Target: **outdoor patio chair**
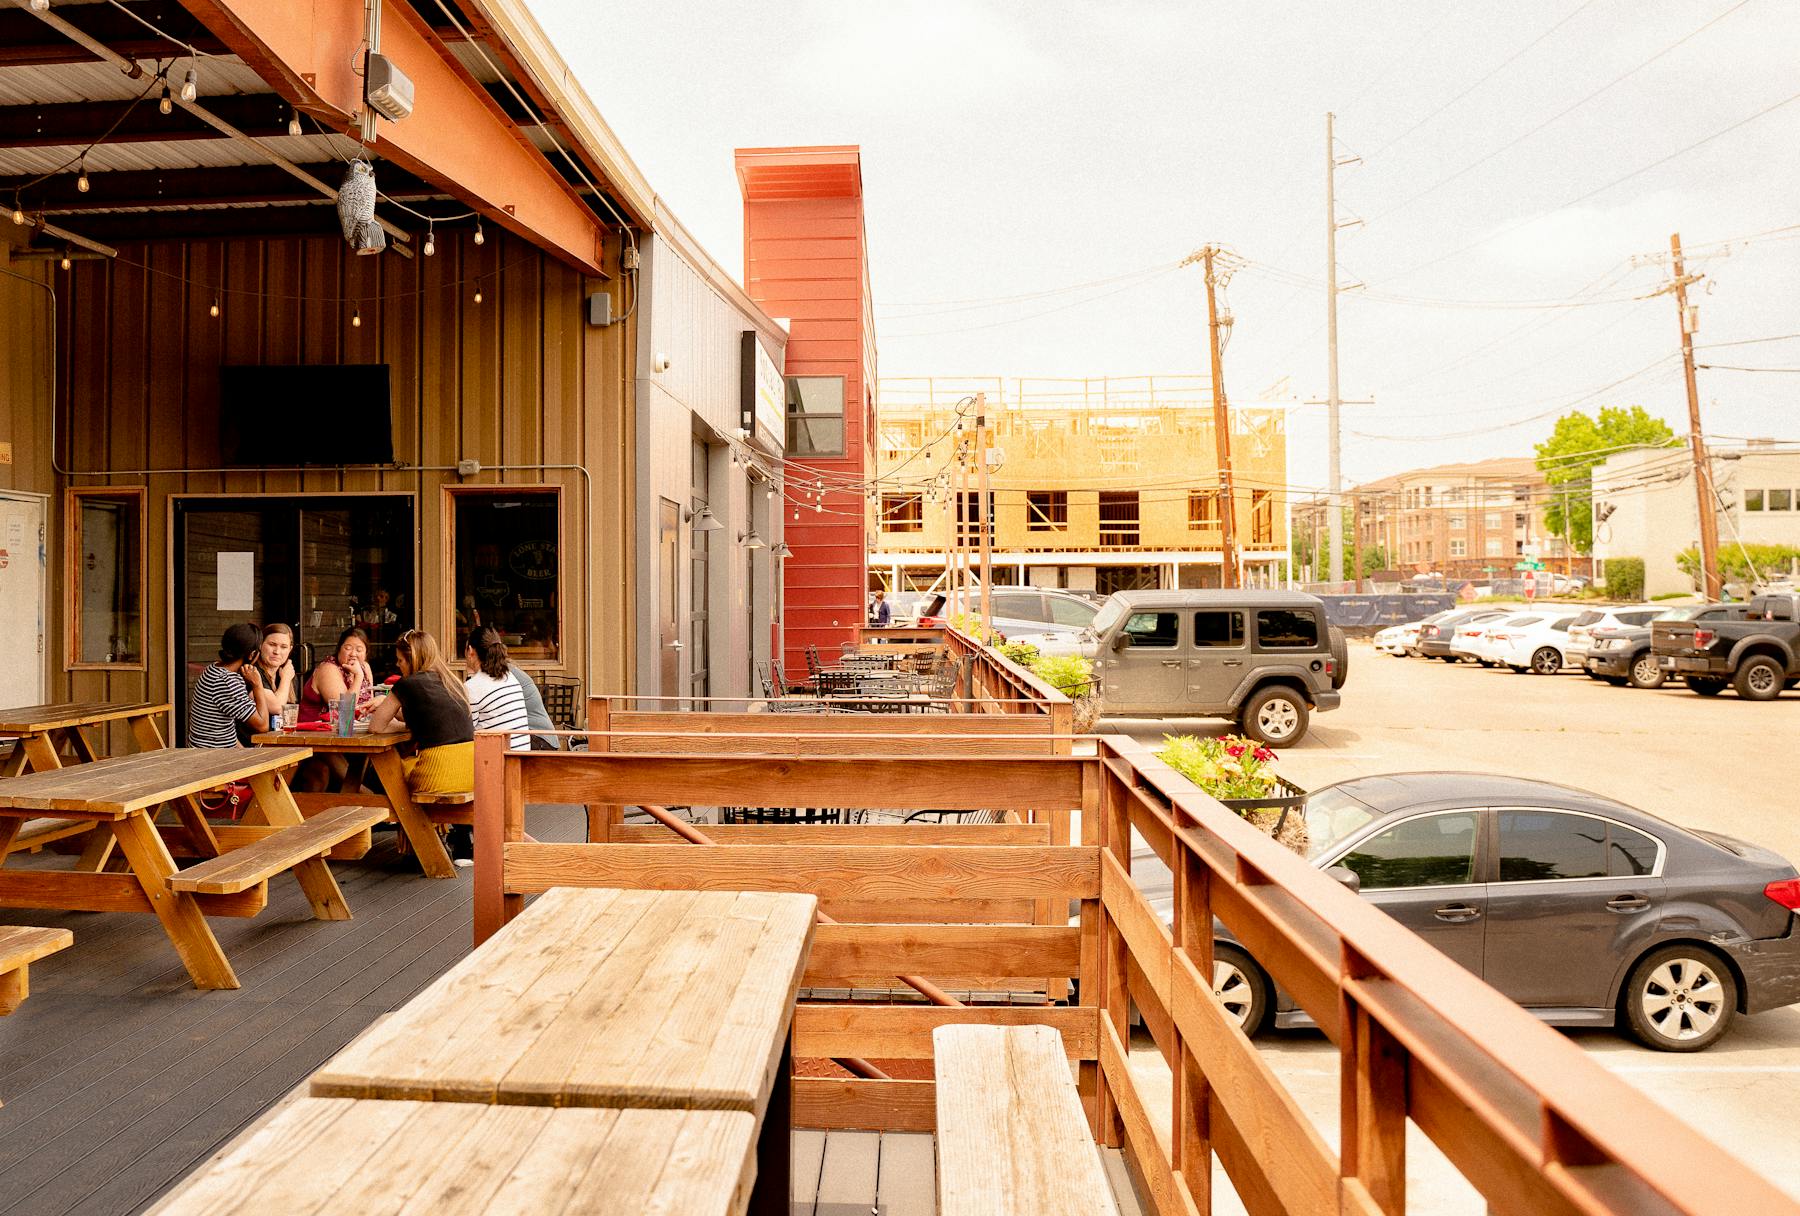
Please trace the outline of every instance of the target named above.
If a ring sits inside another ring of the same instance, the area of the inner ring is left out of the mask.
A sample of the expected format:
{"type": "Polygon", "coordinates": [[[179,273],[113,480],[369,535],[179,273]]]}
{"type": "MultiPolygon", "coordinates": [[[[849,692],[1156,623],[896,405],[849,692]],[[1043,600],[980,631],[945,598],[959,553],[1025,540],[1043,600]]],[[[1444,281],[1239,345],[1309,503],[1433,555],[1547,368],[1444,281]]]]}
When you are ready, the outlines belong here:
{"type": "Polygon", "coordinates": [[[721,807],[720,812],[722,824],[840,824],[844,822],[844,810],[840,808],[777,808],[755,807],[721,807]]]}
{"type": "Polygon", "coordinates": [[[810,677],[816,680],[823,670],[823,666],[819,657],[817,645],[809,644],[803,649],[810,677]]]}

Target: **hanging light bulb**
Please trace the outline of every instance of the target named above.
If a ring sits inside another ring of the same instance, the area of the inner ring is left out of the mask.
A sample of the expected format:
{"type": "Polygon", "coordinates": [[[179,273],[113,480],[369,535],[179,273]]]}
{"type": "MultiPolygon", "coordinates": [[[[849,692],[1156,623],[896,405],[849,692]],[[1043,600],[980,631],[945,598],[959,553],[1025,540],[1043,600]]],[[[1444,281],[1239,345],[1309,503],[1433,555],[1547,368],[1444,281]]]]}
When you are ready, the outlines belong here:
{"type": "Polygon", "coordinates": [[[85,170],[85,159],[83,156],[78,166],[78,175],[76,181],[77,190],[82,193],[87,193],[90,189],[90,181],[85,170]]]}
{"type": "Polygon", "coordinates": [[[192,102],[196,99],[198,90],[196,69],[191,65],[186,74],[180,89],[180,99],[185,102],[192,102]]]}
{"type": "Polygon", "coordinates": [[[423,246],[423,252],[424,256],[430,257],[435,255],[435,247],[434,234],[432,228],[428,225],[428,231],[423,246]]]}
{"type": "Polygon", "coordinates": [[[297,137],[303,134],[299,113],[297,109],[290,112],[290,118],[287,125],[287,132],[289,136],[297,137]]]}
{"type": "Polygon", "coordinates": [[[69,253],[65,250],[60,260],[60,268],[65,271],[72,270],[72,259],[69,253]]]}
{"type": "Polygon", "coordinates": [[[478,218],[473,239],[475,244],[478,246],[485,244],[485,236],[481,222],[478,218]]]}
{"type": "Polygon", "coordinates": [[[352,326],[361,328],[362,322],[359,308],[353,309],[352,326]]]}
{"type": "Polygon", "coordinates": [[[173,102],[166,80],[162,87],[158,105],[159,113],[166,116],[172,113],[173,102]]]}
{"type": "Polygon", "coordinates": [[[15,200],[15,206],[12,211],[12,219],[15,225],[23,226],[26,222],[26,218],[25,214],[15,200]]]}
{"type": "Polygon", "coordinates": [[[218,297],[216,297],[211,304],[209,310],[209,315],[216,319],[220,314],[220,305],[218,297]]]}
{"type": "Polygon", "coordinates": [[[815,503],[814,508],[816,513],[822,513],[823,509],[823,502],[821,500],[815,503]]]}
{"type": "Polygon", "coordinates": [[[32,11],[39,12],[43,12],[48,11],[51,6],[51,0],[29,0],[29,6],[32,11]]]}
{"type": "Polygon", "coordinates": [[[483,301],[483,294],[479,286],[477,286],[473,296],[473,303],[480,305],[483,301]]]}

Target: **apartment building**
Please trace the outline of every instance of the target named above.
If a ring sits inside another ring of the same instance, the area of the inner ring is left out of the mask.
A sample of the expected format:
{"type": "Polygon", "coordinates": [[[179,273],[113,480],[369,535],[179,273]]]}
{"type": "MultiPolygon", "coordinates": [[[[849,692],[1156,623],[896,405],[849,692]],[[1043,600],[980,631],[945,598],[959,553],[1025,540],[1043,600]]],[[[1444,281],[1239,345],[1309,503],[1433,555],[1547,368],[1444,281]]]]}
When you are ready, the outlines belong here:
{"type": "Polygon", "coordinates": [[[1562,539],[1548,534],[1542,515],[1555,492],[1530,457],[1504,457],[1477,462],[1448,464],[1404,472],[1354,487],[1347,495],[1357,521],[1357,539],[1364,549],[1379,548],[1393,567],[1410,572],[1434,572],[1456,577],[1476,577],[1512,570],[1522,558],[1539,558],[1561,569],[1571,558],[1562,539]]]}
{"type": "MultiPolygon", "coordinates": [[[[995,581],[1106,593],[1127,589],[1220,586],[1224,519],[1209,383],[1199,375],[1099,379],[883,379],[880,383],[876,477],[867,501],[871,579],[891,588],[927,588],[942,575],[959,526],[965,546],[978,545],[981,509],[974,483],[960,487],[954,477],[956,438],[974,435],[976,394],[985,394],[985,418],[992,437],[990,516],[995,581]]],[[[1270,585],[1284,576],[1289,536],[1285,415],[1279,407],[1232,408],[1233,517],[1244,584],[1270,585]]]]}

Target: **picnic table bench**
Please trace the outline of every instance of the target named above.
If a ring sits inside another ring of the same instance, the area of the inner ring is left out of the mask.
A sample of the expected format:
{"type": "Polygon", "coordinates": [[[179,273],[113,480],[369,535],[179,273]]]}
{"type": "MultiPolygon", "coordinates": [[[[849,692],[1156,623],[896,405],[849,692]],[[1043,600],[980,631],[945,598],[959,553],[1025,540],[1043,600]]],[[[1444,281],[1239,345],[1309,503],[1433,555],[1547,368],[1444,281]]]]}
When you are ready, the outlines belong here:
{"type": "Polygon", "coordinates": [[[301,1216],[405,1209],[440,1214],[571,1212],[616,1213],[664,1212],[684,1216],[722,1216],[746,1212],[753,1184],[755,1119],[740,1111],[499,1107],[452,1103],[305,1098],[295,1102],[223,1159],[191,1178],[149,1210],[157,1216],[228,1212],[278,1212],[301,1216]]]}
{"type": "Polygon", "coordinates": [[[0,765],[0,776],[13,776],[24,771],[43,771],[62,767],[61,751],[66,747],[73,758],[90,763],[101,755],[84,729],[112,722],[126,722],[140,751],[158,750],[167,746],[155,720],[169,712],[170,703],[141,702],[124,704],[86,703],[62,703],[0,709],[0,737],[16,740],[12,753],[0,765]]]}
{"type": "Polygon", "coordinates": [[[0,1016],[13,1013],[29,994],[28,969],[30,963],[67,948],[73,944],[73,933],[65,929],[22,926],[0,926],[0,1016]]]}
{"type": "Polygon", "coordinates": [[[653,1108],[744,1112],[758,1121],[756,1211],[787,1212],[791,1148],[791,1032],[794,1004],[812,942],[818,901],[810,895],[743,892],[652,891],[555,888],[396,1013],[324,1065],[312,1078],[312,1096],[563,1107],[653,1108]]]}
{"type": "Polygon", "coordinates": [[[1116,1216],[1119,1210],[1085,1116],[1059,1032],[1050,1026],[949,1025],[933,1030],[938,1156],[938,1216],[1116,1216]]]}
{"type": "Polygon", "coordinates": [[[254,916],[267,904],[267,879],[291,869],[319,919],[350,919],[348,906],[322,855],[334,845],[364,830],[384,813],[351,806],[318,817],[309,825],[294,803],[282,774],[308,755],[303,749],[164,749],[0,779],[0,906],[78,911],[151,913],[157,916],[198,988],[237,988],[239,982],[205,919],[205,915],[254,916]],[[42,818],[89,822],[103,841],[118,843],[130,873],[4,867],[7,848],[23,824],[42,818]],[[236,783],[248,783],[253,797],[242,824],[213,826],[202,813],[195,796],[236,783]],[[170,844],[205,859],[185,871],[177,868],[170,844]],[[167,805],[178,821],[160,829],[152,817],[167,805]]]}

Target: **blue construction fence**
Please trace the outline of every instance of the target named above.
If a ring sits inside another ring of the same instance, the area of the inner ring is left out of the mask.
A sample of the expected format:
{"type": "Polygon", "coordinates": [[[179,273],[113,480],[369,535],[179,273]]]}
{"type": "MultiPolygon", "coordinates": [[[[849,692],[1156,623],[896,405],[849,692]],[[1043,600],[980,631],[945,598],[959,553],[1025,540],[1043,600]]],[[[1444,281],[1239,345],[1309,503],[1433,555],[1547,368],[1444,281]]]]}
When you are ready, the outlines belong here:
{"type": "Polygon", "coordinates": [[[1430,615],[1457,607],[1460,599],[1455,592],[1438,593],[1378,594],[1327,594],[1319,597],[1325,604],[1329,622],[1352,631],[1370,631],[1418,620],[1430,615]]]}

